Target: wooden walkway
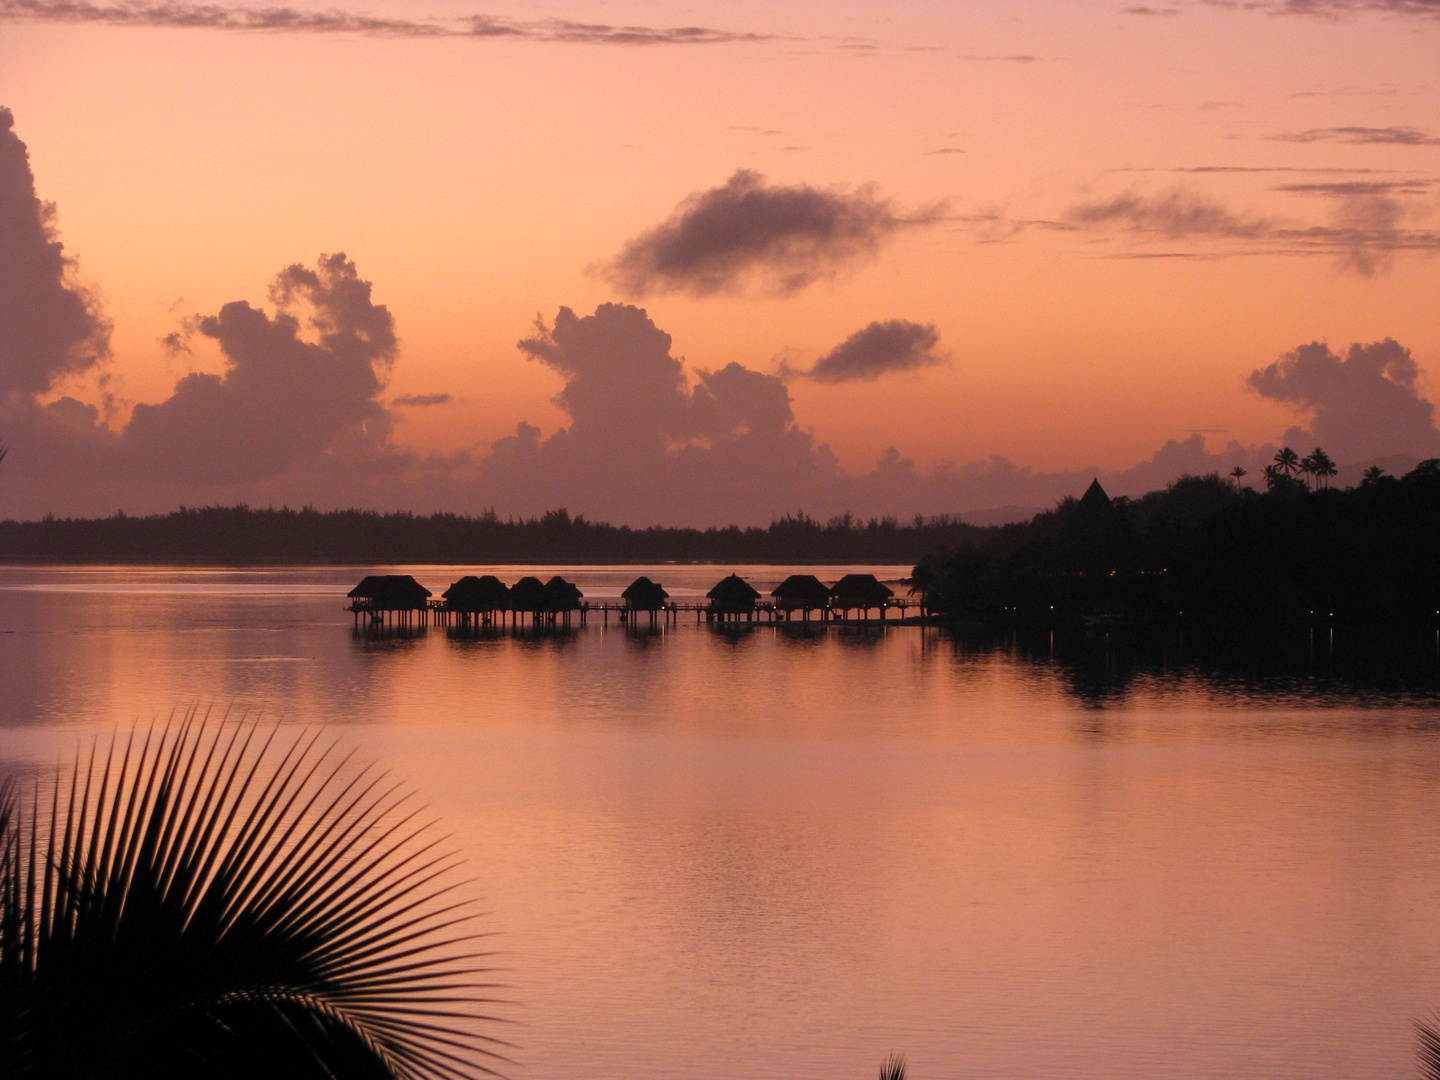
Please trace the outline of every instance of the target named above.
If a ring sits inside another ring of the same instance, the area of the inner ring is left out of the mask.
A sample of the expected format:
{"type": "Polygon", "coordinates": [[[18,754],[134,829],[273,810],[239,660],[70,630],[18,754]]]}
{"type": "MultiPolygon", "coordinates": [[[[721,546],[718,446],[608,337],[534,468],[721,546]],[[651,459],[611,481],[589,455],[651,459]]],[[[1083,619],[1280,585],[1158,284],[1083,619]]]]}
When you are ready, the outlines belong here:
{"type": "Polygon", "coordinates": [[[431,599],[423,607],[395,610],[378,610],[358,601],[345,609],[353,613],[357,628],[364,622],[368,628],[406,630],[433,625],[461,628],[514,627],[554,627],[587,626],[591,617],[598,617],[602,626],[608,626],[613,618],[617,625],[657,625],[676,624],[693,613],[697,624],[786,624],[805,623],[846,625],[894,623],[926,614],[919,600],[891,598],[880,608],[838,610],[827,608],[789,609],[768,601],[757,602],[752,610],[718,611],[707,601],[668,603],[656,610],[632,610],[626,603],[586,603],[566,611],[520,611],[502,609],[486,612],[453,611],[443,599],[431,599]]]}

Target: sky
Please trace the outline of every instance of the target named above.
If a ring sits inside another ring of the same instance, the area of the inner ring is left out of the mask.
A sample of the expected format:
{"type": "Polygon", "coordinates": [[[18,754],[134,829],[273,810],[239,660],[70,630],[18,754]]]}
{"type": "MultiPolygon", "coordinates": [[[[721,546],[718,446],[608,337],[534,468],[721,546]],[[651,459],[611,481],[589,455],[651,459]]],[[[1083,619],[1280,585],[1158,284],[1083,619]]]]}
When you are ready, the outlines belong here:
{"type": "Polygon", "coordinates": [[[606,0],[354,0],[353,6],[239,6],[151,0],[0,0],[0,442],[0,517],[142,513],[215,503],[533,514],[554,508],[631,525],[764,523],[783,513],[970,514],[986,521],[1049,505],[1099,476],[1113,494],[1140,494],[1184,473],[1245,468],[1252,483],[1280,444],[1326,448],[1349,480],[1376,461],[1395,469],[1440,454],[1433,404],[1440,365],[1440,0],[1181,0],[1175,3],[606,0]]]}

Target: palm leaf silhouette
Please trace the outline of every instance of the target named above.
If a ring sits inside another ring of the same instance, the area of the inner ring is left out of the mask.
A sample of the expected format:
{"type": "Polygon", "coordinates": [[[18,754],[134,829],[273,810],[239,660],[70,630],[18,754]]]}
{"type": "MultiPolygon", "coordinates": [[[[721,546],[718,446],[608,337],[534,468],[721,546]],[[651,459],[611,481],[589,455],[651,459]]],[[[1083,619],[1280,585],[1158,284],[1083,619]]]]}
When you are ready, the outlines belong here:
{"type": "Polygon", "coordinates": [[[503,1044],[478,1032],[490,985],[481,982],[470,906],[456,896],[455,859],[394,782],[318,744],[318,733],[288,737],[250,722],[209,724],[192,712],[175,721],[96,743],[44,797],[38,784],[26,797],[13,783],[0,788],[0,1076],[73,1080],[189,1077],[219,1080],[449,1080],[492,1072],[503,1044]]]}
{"type": "Polygon", "coordinates": [[[1417,1052],[1423,1080],[1440,1080],[1440,1029],[1430,1023],[1416,1020],[1417,1052]]]}

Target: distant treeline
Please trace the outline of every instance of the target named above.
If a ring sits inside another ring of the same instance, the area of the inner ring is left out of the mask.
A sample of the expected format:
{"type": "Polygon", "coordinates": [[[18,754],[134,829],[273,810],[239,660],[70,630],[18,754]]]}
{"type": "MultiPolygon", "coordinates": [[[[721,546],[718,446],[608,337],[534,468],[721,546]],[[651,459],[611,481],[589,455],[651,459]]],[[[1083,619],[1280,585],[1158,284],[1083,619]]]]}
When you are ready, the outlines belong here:
{"type": "Polygon", "coordinates": [[[535,518],[503,520],[491,512],[479,516],[251,508],[243,506],[186,508],[162,515],[0,522],[0,562],[74,563],[349,564],[578,564],[685,562],[728,563],[915,563],[931,551],[968,549],[996,530],[941,516],[900,522],[892,518],[861,520],[847,514],[822,522],[803,514],[783,516],[764,528],[633,528],[590,521],[558,509],[535,518]]]}
{"type": "Polygon", "coordinates": [[[1025,524],[1006,526],[961,549],[931,553],[916,567],[915,582],[933,610],[948,617],[993,623],[1087,621],[1103,625],[1142,625],[1155,619],[1198,618],[1248,626],[1298,618],[1389,623],[1440,623],[1440,460],[1430,460],[1399,479],[1371,470],[1358,488],[1339,490],[1309,483],[1293,469],[1267,470],[1266,492],[1249,490],[1216,475],[1183,477],[1164,489],[1134,500],[1106,498],[1097,485],[1080,500],[1069,499],[1025,524]]]}

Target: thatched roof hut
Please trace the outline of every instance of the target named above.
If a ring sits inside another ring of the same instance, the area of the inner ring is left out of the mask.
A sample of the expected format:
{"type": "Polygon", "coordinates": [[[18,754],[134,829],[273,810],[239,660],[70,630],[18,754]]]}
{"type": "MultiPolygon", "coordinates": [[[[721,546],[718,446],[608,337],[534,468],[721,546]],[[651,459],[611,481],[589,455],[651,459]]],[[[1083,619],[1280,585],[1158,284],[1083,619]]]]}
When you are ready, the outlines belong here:
{"type": "Polygon", "coordinates": [[[472,613],[502,611],[509,608],[509,589],[494,575],[477,576],[468,574],[452,584],[442,595],[448,610],[456,612],[472,613]]]}
{"type": "Polygon", "coordinates": [[[830,596],[830,588],[812,574],[796,574],[788,577],[773,590],[771,594],[779,610],[807,610],[815,608],[823,608],[828,604],[830,596]]]}
{"type": "Polygon", "coordinates": [[[710,609],[713,613],[726,614],[752,614],[761,594],[746,581],[733,572],[714,586],[706,595],[711,602],[710,609]]]}
{"type": "Polygon", "coordinates": [[[831,607],[842,610],[855,609],[884,608],[886,603],[894,594],[890,588],[882,583],[873,574],[846,574],[830,589],[831,607]]]}
{"type": "Polygon", "coordinates": [[[668,591],[646,576],[641,575],[620,594],[631,611],[655,611],[661,609],[669,597],[668,591]]]}
{"type": "Polygon", "coordinates": [[[410,575],[368,575],[347,594],[356,607],[374,611],[396,611],[424,609],[431,594],[410,575]]]}
{"type": "Polygon", "coordinates": [[[543,585],[545,610],[553,613],[579,610],[584,595],[577,586],[557,574],[543,585]]]}
{"type": "Polygon", "coordinates": [[[510,605],[513,611],[533,613],[545,610],[547,596],[544,584],[535,576],[524,576],[509,588],[510,605]]]}

